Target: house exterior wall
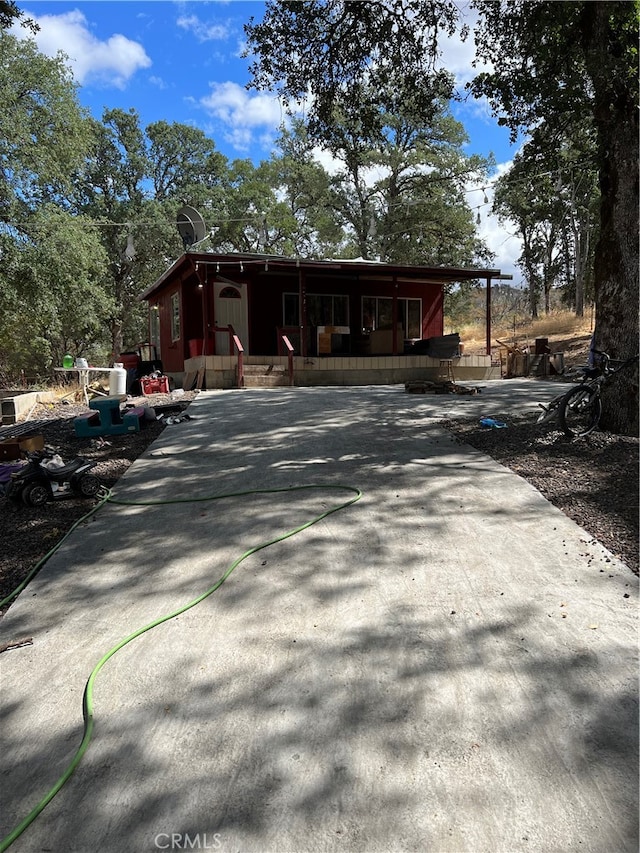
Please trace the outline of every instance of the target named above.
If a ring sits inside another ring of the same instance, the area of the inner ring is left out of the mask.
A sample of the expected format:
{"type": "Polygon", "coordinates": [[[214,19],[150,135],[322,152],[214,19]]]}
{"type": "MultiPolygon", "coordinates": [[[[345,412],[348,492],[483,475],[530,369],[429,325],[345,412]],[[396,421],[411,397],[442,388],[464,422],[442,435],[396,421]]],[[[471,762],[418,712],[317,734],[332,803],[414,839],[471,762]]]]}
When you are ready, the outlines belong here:
{"type": "Polygon", "coordinates": [[[180,281],[174,283],[158,294],[155,303],[158,307],[160,335],[160,355],[164,370],[168,373],[183,369],[184,353],[182,343],[182,332],[179,341],[173,341],[171,330],[172,296],[177,293],[179,300],[181,317],[183,313],[182,304],[182,290],[180,281]]]}
{"type": "Polygon", "coordinates": [[[426,305],[423,302],[422,338],[439,337],[444,334],[444,293],[441,287],[438,292],[433,294],[432,299],[429,300],[426,305]]]}
{"type": "MultiPolygon", "coordinates": [[[[320,305],[309,297],[316,295],[346,296],[348,300],[348,323],[350,334],[328,330],[325,334],[334,335],[330,343],[332,349],[322,351],[323,359],[328,353],[346,355],[374,355],[373,347],[365,328],[392,332],[392,316],[401,324],[402,318],[388,302],[375,302],[376,322],[372,325],[365,321],[365,305],[369,313],[372,306],[366,299],[377,300],[421,300],[421,322],[408,333],[406,325],[395,337],[396,350],[402,355],[405,336],[411,339],[435,337],[443,335],[443,286],[439,279],[440,270],[435,268],[433,282],[429,282],[428,276],[415,278],[415,268],[390,271],[385,265],[365,267],[360,263],[326,262],[324,269],[310,263],[289,261],[285,265],[268,259],[257,261],[244,258],[244,262],[202,255],[180,258],[165,274],[149,294],[151,310],[158,309],[159,349],[165,372],[183,372],[185,360],[202,354],[204,341],[206,355],[229,355],[228,345],[219,353],[215,347],[215,326],[225,325],[215,316],[214,285],[215,281],[246,286],[248,332],[242,341],[246,354],[274,356],[282,349],[277,330],[285,325],[283,313],[285,294],[294,294],[298,300],[302,289],[306,295],[307,355],[315,356],[320,346],[315,324],[320,319],[320,305]],[[179,306],[179,331],[175,333],[175,324],[172,299],[177,299],[179,306]]],[[[288,333],[299,354],[300,350],[300,322],[295,305],[289,304],[288,333]]],[[[395,303],[398,309],[407,308],[416,324],[416,306],[395,303]]],[[[377,354],[391,353],[393,348],[386,345],[377,348],[377,354]]],[[[344,311],[340,319],[332,321],[334,326],[346,326],[344,311]]]]}
{"type": "Polygon", "coordinates": [[[212,303],[213,297],[211,286],[205,285],[200,289],[196,276],[192,273],[168,283],[165,287],[156,293],[150,303],[150,310],[157,310],[159,315],[160,341],[153,341],[158,347],[165,372],[183,371],[184,360],[192,355],[192,342],[198,341],[200,346],[206,330],[208,338],[208,354],[212,353],[211,330],[213,323],[212,303]],[[175,294],[179,302],[179,335],[174,339],[172,328],[173,300],[175,294]]]}

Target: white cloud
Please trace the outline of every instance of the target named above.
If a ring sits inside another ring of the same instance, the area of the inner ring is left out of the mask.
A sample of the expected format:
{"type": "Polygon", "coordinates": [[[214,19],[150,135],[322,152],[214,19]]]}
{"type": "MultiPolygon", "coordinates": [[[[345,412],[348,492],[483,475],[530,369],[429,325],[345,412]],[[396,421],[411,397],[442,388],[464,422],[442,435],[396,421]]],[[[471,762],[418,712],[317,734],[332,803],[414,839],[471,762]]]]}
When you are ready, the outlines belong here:
{"type": "Polygon", "coordinates": [[[253,94],[237,83],[231,81],[210,83],[210,93],[199,100],[199,104],[208,114],[227,127],[224,132],[225,138],[233,147],[242,152],[248,152],[256,143],[266,150],[272,145],[282,124],[286,122],[286,113],[279,98],[275,94],[263,93],[253,94]]]}
{"type": "Polygon", "coordinates": [[[277,96],[265,93],[251,94],[236,82],[229,81],[221,83],[210,83],[211,93],[200,100],[201,105],[212,115],[234,128],[241,127],[245,128],[267,126],[276,129],[280,126],[284,119],[284,111],[277,96]]]}
{"type": "Polygon", "coordinates": [[[225,40],[230,36],[230,30],[228,24],[224,23],[209,23],[202,21],[196,14],[180,16],[176,22],[178,27],[190,32],[201,42],[225,40]]]}
{"type": "Polygon", "coordinates": [[[520,239],[515,236],[515,225],[508,223],[501,224],[493,215],[483,215],[478,231],[480,236],[495,256],[492,266],[501,270],[502,274],[512,274],[514,286],[521,283],[522,275],[520,268],[515,265],[522,251],[522,244],[520,239]]]}
{"type": "Polygon", "coordinates": [[[446,69],[454,75],[456,86],[460,89],[481,71],[493,71],[493,64],[480,62],[474,67],[473,62],[476,57],[476,50],[474,36],[474,29],[479,19],[478,11],[473,9],[469,3],[460,3],[459,8],[459,22],[455,32],[450,36],[443,32],[438,35],[439,60],[438,65],[446,69]],[[466,39],[462,39],[461,31],[463,26],[469,27],[469,32],[466,39]]]}
{"type": "MultiPolygon", "coordinates": [[[[440,57],[437,65],[449,71],[454,77],[456,91],[464,97],[465,87],[476,75],[484,71],[491,71],[493,66],[489,63],[478,63],[474,68],[473,63],[475,56],[475,45],[473,30],[478,20],[478,13],[467,4],[461,4],[459,9],[460,23],[452,37],[440,32],[438,41],[440,57]],[[461,25],[466,25],[471,29],[464,42],[461,36],[461,25]]],[[[464,108],[469,115],[489,122],[493,121],[491,110],[485,96],[476,99],[470,97],[464,100],[464,108]]]]}
{"type": "Polygon", "coordinates": [[[328,174],[334,176],[340,174],[344,169],[344,163],[327,150],[318,146],[313,148],[312,153],[314,160],[320,164],[328,174]]]}
{"type": "Polygon", "coordinates": [[[20,27],[12,27],[12,34],[20,38],[33,37],[40,51],[46,55],[55,56],[60,50],[69,57],[68,62],[76,81],[81,84],[95,82],[123,89],[131,77],[140,69],[150,67],[152,63],[142,45],[120,34],[115,34],[105,41],[100,41],[90,31],[87,19],[81,11],[75,10],[58,15],[37,16],[24,9],[26,15],[38,23],[40,30],[33,36],[20,27]]]}
{"type": "Polygon", "coordinates": [[[167,85],[164,80],[160,77],[152,74],[149,78],[149,83],[161,90],[167,89],[167,85]]]}

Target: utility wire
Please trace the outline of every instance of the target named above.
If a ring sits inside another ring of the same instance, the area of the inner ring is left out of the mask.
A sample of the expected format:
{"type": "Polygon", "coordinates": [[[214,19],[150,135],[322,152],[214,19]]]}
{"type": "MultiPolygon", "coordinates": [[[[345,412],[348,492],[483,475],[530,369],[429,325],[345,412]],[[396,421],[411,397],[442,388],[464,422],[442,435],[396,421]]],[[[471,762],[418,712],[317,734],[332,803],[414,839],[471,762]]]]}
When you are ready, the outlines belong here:
{"type": "MultiPolygon", "coordinates": [[[[145,227],[162,227],[167,221],[129,221],[118,222],[74,216],[72,224],[83,223],[90,227],[105,228],[122,228],[128,226],[134,229],[145,227]]],[[[554,177],[561,178],[563,174],[570,173],[583,166],[594,165],[594,158],[589,158],[555,169],[542,171],[519,178],[512,178],[510,183],[524,185],[545,177],[554,177]]],[[[262,225],[264,219],[268,218],[265,213],[257,212],[241,217],[228,217],[216,220],[215,228],[238,223],[262,225]]],[[[386,206],[387,212],[399,207],[415,206],[433,202],[432,196],[423,196],[401,199],[386,206]]],[[[479,192],[484,192],[493,189],[495,184],[510,173],[506,172],[502,175],[489,178],[480,185],[466,189],[462,188],[457,191],[464,195],[479,192]]],[[[7,226],[36,229],[50,229],[52,224],[44,223],[25,222],[9,220],[2,223],[7,226]]],[[[430,182],[434,184],[460,180],[467,172],[457,174],[434,177],[430,182]]],[[[333,205],[313,203],[314,208],[320,212],[336,211],[333,205]]],[[[472,210],[492,203],[487,199],[482,205],[473,205],[472,210]]],[[[377,191],[372,191],[369,198],[374,199],[377,191]]],[[[66,224],[57,222],[56,227],[66,224]]]]}

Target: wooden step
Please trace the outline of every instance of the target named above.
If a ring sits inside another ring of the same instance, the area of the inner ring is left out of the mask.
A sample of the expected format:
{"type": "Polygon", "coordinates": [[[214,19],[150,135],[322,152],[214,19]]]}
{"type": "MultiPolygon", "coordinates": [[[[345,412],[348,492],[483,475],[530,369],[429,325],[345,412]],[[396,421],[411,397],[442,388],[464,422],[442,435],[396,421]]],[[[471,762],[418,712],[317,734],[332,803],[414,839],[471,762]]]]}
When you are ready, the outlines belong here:
{"type": "Polygon", "coordinates": [[[248,388],[283,387],[288,387],[289,385],[288,377],[278,376],[244,376],[244,387],[248,388]]]}
{"type": "Polygon", "coordinates": [[[289,385],[289,381],[287,369],[284,365],[264,364],[244,364],[244,381],[245,387],[285,387],[289,385]]]}
{"type": "Polygon", "coordinates": [[[244,371],[245,375],[266,375],[264,376],[282,374],[286,373],[286,369],[284,365],[264,364],[260,364],[244,363],[244,371]]]}

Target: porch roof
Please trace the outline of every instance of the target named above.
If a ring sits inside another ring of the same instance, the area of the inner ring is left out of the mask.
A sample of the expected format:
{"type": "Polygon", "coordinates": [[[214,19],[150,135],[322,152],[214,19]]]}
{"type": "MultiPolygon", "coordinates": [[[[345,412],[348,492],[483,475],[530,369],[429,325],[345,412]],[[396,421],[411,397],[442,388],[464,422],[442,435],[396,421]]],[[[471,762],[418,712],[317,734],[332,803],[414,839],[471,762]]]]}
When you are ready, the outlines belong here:
{"type": "Polygon", "coordinates": [[[139,297],[140,302],[146,300],[172,279],[181,279],[184,274],[198,265],[214,265],[221,275],[229,276],[234,271],[249,274],[252,270],[257,274],[275,270],[294,273],[298,271],[321,273],[328,277],[343,275],[362,277],[374,276],[379,279],[395,278],[424,283],[441,284],[479,279],[488,280],[501,277],[500,269],[489,269],[437,266],[392,264],[360,259],[343,259],[317,260],[290,258],[275,255],[242,253],[220,254],[208,252],[189,252],[182,255],[151,285],[139,297]]]}

